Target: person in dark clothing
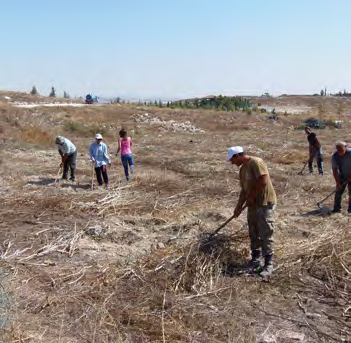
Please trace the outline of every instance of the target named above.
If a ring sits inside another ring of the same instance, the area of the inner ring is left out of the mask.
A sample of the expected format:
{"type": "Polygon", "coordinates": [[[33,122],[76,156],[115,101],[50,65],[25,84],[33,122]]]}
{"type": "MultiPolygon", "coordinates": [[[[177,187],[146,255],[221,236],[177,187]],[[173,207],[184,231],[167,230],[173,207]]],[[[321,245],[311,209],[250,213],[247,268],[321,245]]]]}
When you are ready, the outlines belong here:
{"type": "Polygon", "coordinates": [[[336,189],[335,193],[333,213],[341,213],[341,203],[342,197],[347,185],[348,189],[348,213],[351,213],[351,149],[348,149],[346,142],[340,141],[335,143],[336,151],[332,156],[331,161],[333,174],[336,184],[336,189]]]}
{"type": "Polygon", "coordinates": [[[77,157],[77,150],[74,144],[69,140],[68,139],[61,136],[57,136],[55,140],[55,144],[58,146],[58,150],[60,155],[62,159],[62,161],[60,166],[63,167],[63,173],[62,178],[63,180],[67,180],[69,168],[70,170],[70,181],[75,182],[76,159],[77,157]]]}
{"type": "Polygon", "coordinates": [[[309,158],[308,162],[309,172],[312,173],[314,172],[313,163],[314,159],[316,159],[318,168],[319,175],[323,175],[324,171],[323,170],[323,153],[321,144],[317,137],[316,133],[312,132],[311,128],[308,126],[305,127],[305,132],[307,135],[307,139],[309,143],[309,158]]]}

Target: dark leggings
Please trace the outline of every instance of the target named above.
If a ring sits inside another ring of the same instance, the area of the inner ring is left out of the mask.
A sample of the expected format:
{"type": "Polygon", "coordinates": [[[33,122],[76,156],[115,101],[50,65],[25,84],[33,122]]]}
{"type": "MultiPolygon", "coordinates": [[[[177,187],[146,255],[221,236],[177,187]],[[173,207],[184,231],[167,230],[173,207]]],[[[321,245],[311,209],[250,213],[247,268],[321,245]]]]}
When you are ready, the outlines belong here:
{"type": "Polygon", "coordinates": [[[335,210],[339,211],[341,208],[341,203],[343,194],[347,186],[348,190],[348,197],[349,195],[348,202],[348,212],[351,212],[351,182],[346,182],[341,185],[341,187],[335,192],[334,205],[334,210],[335,210]]]}
{"type": "Polygon", "coordinates": [[[99,186],[103,186],[103,180],[107,186],[109,181],[108,179],[107,168],[107,166],[105,165],[98,167],[95,168],[95,171],[97,179],[99,186]]]}

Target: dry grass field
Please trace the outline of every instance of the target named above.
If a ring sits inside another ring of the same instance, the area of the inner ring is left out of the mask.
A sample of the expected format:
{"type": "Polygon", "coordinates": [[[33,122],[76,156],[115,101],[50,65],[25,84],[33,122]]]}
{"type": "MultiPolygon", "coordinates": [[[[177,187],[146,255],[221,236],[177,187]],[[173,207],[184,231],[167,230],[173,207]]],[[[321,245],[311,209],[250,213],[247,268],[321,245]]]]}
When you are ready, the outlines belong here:
{"type": "MultiPolygon", "coordinates": [[[[343,126],[340,130],[330,127],[317,133],[324,147],[325,176],[298,174],[307,158],[308,150],[304,131],[296,129],[309,114],[280,116],[278,121],[268,121],[266,113],[241,113],[152,108],[123,105],[20,109],[0,101],[0,144],[1,148],[0,269],[0,324],[3,342],[54,342],[61,343],[92,342],[96,343],[119,342],[137,343],[146,342],[351,342],[350,327],[351,217],[345,213],[346,199],[343,213],[331,216],[318,209],[317,203],[335,189],[329,164],[335,140],[342,139],[351,142],[351,119],[347,109],[342,116],[343,126]],[[205,233],[211,232],[231,216],[239,194],[238,169],[225,163],[227,147],[241,144],[249,154],[261,157],[267,162],[278,197],[277,220],[275,234],[276,248],[275,273],[268,283],[249,275],[238,275],[237,266],[249,259],[249,243],[245,213],[228,224],[207,247],[202,244],[205,233]],[[110,190],[91,189],[91,171],[87,148],[98,130],[104,135],[112,161],[110,190]],[[57,133],[71,139],[78,149],[77,184],[54,183],[60,160],[53,141],[57,133]],[[118,131],[123,124],[133,135],[136,172],[128,184],[125,180],[120,159],[115,157],[118,131]],[[172,120],[178,123],[188,122],[205,132],[176,131],[168,123],[172,120]],[[151,118],[160,118],[163,122],[137,121],[135,114],[146,114],[151,118]]],[[[339,118],[332,101],[325,118],[339,118]]],[[[304,103],[316,113],[318,104],[304,103]]],[[[332,197],[322,205],[332,207],[332,197]]]]}

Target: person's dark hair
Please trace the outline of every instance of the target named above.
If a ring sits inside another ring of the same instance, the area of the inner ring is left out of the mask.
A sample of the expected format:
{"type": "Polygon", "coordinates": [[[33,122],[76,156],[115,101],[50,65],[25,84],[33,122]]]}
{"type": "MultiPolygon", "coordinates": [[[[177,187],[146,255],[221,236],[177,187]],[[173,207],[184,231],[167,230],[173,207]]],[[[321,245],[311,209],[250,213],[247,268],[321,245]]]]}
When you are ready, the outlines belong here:
{"type": "Polygon", "coordinates": [[[121,138],[126,138],[127,136],[127,130],[124,126],[119,132],[120,139],[121,138]]]}

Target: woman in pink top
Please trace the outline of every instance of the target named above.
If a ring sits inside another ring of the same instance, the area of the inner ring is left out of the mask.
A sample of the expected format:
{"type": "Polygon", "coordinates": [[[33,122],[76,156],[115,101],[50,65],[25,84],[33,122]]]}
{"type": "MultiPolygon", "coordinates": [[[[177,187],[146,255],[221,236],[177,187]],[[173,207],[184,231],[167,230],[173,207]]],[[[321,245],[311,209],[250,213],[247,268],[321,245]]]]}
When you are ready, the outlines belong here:
{"type": "Polygon", "coordinates": [[[125,173],[125,175],[128,182],[129,180],[129,170],[128,166],[130,167],[132,175],[134,172],[134,164],[133,155],[131,151],[132,142],[131,138],[127,136],[127,130],[123,127],[119,132],[120,140],[119,138],[118,145],[118,149],[116,153],[116,157],[118,154],[120,150],[121,152],[121,158],[125,173]]]}

